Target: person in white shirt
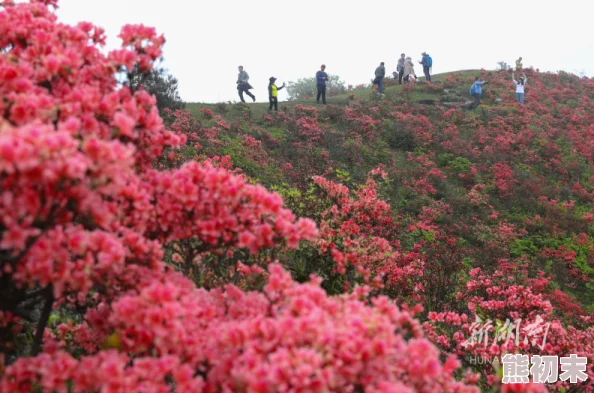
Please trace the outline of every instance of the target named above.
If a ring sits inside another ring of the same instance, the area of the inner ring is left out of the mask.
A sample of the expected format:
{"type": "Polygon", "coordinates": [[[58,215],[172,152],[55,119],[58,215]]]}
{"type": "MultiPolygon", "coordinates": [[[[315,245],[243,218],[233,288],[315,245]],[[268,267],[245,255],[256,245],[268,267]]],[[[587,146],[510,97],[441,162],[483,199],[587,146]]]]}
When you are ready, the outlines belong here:
{"type": "Polygon", "coordinates": [[[525,91],[524,88],[527,81],[525,74],[522,75],[519,79],[519,81],[516,81],[514,73],[512,73],[512,77],[513,81],[516,86],[516,96],[517,100],[520,104],[524,104],[524,95],[525,91]]]}

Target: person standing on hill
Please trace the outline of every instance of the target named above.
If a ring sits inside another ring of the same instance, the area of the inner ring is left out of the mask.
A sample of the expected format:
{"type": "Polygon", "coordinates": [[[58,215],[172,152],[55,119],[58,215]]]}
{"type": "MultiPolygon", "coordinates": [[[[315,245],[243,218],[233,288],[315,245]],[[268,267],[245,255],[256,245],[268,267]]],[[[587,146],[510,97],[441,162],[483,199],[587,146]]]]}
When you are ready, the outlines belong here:
{"type": "Polygon", "coordinates": [[[412,61],[411,57],[407,57],[404,66],[404,78],[405,82],[409,83],[410,81],[409,75],[413,75],[416,80],[416,74],[414,70],[414,64],[412,61]]]}
{"type": "Polygon", "coordinates": [[[253,102],[255,102],[255,96],[247,90],[252,89],[252,87],[249,82],[249,77],[248,73],[244,70],[242,65],[238,67],[239,72],[238,76],[237,85],[239,96],[242,102],[245,102],[243,95],[244,92],[250,97],[252,98],[253,102]]]}
{"type": "Polygon", "coordinates": [[[524,92],[525,92],[524,88],[527,81],[525,74],[522,75],[519,79],[519,81],[516,81],[514,73],[512,71],[512,79],[514,83],[516,86],[516,94],[517,102],[521,104],[524,104],[524,92]]]}
{"type": "Polygon", "coordinates": [[[326,105],[326,83],[328,80],[328,75],[325,71],[326,66],[322,63],[320,71],[317,71],[316,75],[317,97],[316,101],[318,105],[320,102],[320,97],[322,97],[323,104],[326,105]]]}
{"type": "Polygon", "coordinates": [[[523,66],[522,61],[522,57],[519,57],[519,59],[515,61],[516,71],[520,71],[521,70],[523,66]]]}
{"type": "Polygon", "coordinates": [[[273,110],[272,109],[274,105],[275,111],[278,111],[278,90],[282,90],[285,86],[284,82],[281,87],[277,87],[275,84],[276,78],[274,77],[270,77],[269,80],[268,90],[269,92],[269,102],[270,100],[269,110],[273,110]]]}
{"type": "Polygon", "coordinates": [[[383,93],[383,81],[385,77],[385,69],[384,62],[381,62],[379,66],[376,68],[375,73],[375,78],[376,79],[372,80],[372,84],[377,84],[378,86],[378,94],[382,95],[383,93]]]}
{"type": "Polygon", "coordinates": [[[399,85],[401,85],[404,74],[405,56],[405,55],[406,54],[402,53],[400,58],[398,61],[397,66],[397,70],[399,82],[399,85]]]}
{"type": "Polygon", "coordinates": [[[430,56],[425,52],[423,52],[422,55],[422,59],[419,63],[423,66],[423,71],[427,81],[431,81],[430,70],[431,65],[432,67],[432,60],[430,56]]]}
{"type": "Polygon", "coordinates": [[[470,95],[474,97],[474,101],[470,109],[474,109],[478,107],[480,104],[480,100],[482,93],[482,85],[489,83],[486,81],[480,81],[480,80],[479,76],[475,77],[475,81],[472,86],[470,91],[470,95]]]}

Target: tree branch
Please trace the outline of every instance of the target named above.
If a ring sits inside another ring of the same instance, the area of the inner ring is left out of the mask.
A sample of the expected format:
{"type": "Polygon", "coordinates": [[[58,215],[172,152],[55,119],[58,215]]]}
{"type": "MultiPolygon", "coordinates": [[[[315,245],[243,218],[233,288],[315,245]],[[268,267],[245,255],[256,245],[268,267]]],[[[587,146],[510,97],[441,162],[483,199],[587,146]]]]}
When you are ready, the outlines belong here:
{"type": "Polygon", "coordinates": [[[34,340],[31,354],[34,356],[40,353],[43,337],[44,332],[51,313],[54,301],[53,290],[51,285],[46,288],[46,296],[45,294],[46,301],[39,320],[36,333],[34,340]]]}

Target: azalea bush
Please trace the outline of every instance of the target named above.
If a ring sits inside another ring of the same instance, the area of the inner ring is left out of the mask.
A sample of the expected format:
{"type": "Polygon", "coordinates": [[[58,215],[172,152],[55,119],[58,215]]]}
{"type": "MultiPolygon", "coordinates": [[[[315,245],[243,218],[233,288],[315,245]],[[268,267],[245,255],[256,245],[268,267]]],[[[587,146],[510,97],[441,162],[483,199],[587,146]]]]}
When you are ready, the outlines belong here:
{"type": "Polygon", "coordinates": [[[231,392],[282,391],[357,392],[592,391],[594,272],[594,137],[594,81],[564,73],[552,74],[529,69],[526,105],[515,103],[514,87],[507,72],[480,73],[489,82],[480,111],[416,104],[414,89],[434,93],[443,87],[467,90],[475,76],[454,72],[438,85],[423,84],[382,100],[354,100],[322,109],[298,104],[256,119],[251,107],[242,103],[218,110],[164,110],[168,128],[159,115],[156,98],[143,89],[130,89],[122,80],[134,70],[151,73],[165,39],[148,26],[128,25],[121,30],[122,47],[105,54],[103,29],[84,22],[72,27],[58,22],[54,13],[55,1],[3,2],[0,12],[0,337],[0,391],[31,392],[145,391],[231,392]],[[493,360],[514,353],[588,357],[588,380],[580,384],[506,385],[496,363],[471,364],[470,356],[493,360]],[[469,344],[479,319],[492,322],[494,334],[509,319],[523,319],[521,338],[527,334],[525,327],[549,322],[547,340],[508,341],[495,345],[469,344]]]}
{"type": "MultiPolygon", "coordinates": [[[[307,284],[296,284],[279,265],[271,265],[269,278],[263,293],[244,293],[232,286],[210,292],[197,290],[188,280],[175,275],[161,281],[157,279],[136,294],[124,296],[112,304],[113,311],[108,322],[116,348],[77,359],[61,349],[59,341],[52,344],[54,351],[29,359],[21,359],[7,370],[3,387],[8,391],[27,392],[38,386],[44,391],[63,390],[68,382],[74,391],[92,391],[96,390],[135,391],[142,389],[189,392],[242,391],[343,391],[347,389],[358,389],[368,392],[479,392],[476,388],[457,381],[451,376],[460,365],[454,357],[449,357],[443,365],[439,358],[439,351],[425,338],[419,325],[408,312],[401,311],[386,298],[375,298],[371,307],[361,300],[366,294],[360,291],[348,296],[329,298],[319,286],[319,279],[307,284]]],[[[475,377],[468,375],[466,380],[471,381],[475,377]]]]}
{"type": "MultiPolygon", "coordinates": [[[[119,85],[115,74],[149,70],[160,56],[164,38],[143,25],[127,25],[121,30],[122,48],[103,54],[104,30],[85,22],[72,27],[58,22],[52,10],[56,1],[35,1],[28,3],[3,2],[0,14],[0,88],[1,100],[0,143],[1,214],[0,237],[0,392],[170,391],[175,392],[255,391],[476,392],[476,374],[464,373],[455,357],[444,357],[426,338],[413,313],[399,308],[388,298],[373,296],[369,286],[357,286],[350,293],[330,298],[320,286],[321,280],[313,276],[308,283],[298,284],[275,259],[276,253],[290,253],[304,243],[318,247],[320,239],[316,224],[308,218],[298,218],[284,206],[281,197],[233,170],[227,158],[211,157],[201,149],[222,147],[217,136],[235,127],[208,113],[203,119],[214,123],[206,128],[180,111],[171,111],[174,123],[168,131],[159,116],[154,95],[119,85]],[[231,281],[244,286],[253,279],[260,281],[259,291],[243,291],[231,281]],[[226,264],[239,252],[251,259],[246,264],[236,259],[230,271],[226,264]],[[202,158],[198,161],[191,160],[190,146],[202,158]],[[227,271],[244,279],[224,280],[227,271]],[[211,290],[197,287],[207,277],[211,290]]],[[[311,111],[305,107],[293,130],[306,152],[320,136],[311,111]]],[[[245,134],[242,146],[257,152],[261,142],[245,134]]],[[[380,203],[368,213],[386,215],[388,206],[380,203]]],[[[369,185],[366,199],[373,198],[373,184],[369,185]]],[[[364,217],[357,223],[372,231],[364,217]]]]}
{"type": "MultiPolygon", "coordinates": [[[[499,271],[493,275],[485,275],[479,268],[469,271],[469,279],[457,294],[457,300],[463,304],[463,312],[447,311],[437,313],[431,312],[424,326],[429,335],[442,349],[458,354],[464,364],[475,369],[485,375],[487,385],[498,386],[501,364],[493,363],[494,359],[500,359],[504,353],[518,353],[545,356],[566,356],[573,353],[591,360],[594,355],[594,329],[591,316],[582,316],[582,329],[564,327],[561,321],[555,317],[553,305],[541,291],[548,285],[548,279],[541,277],[529,279],[525,267],[518,268],[502,260],[499,271]],[[476,358],[491,360],[480,365],[476,365],[476,358]]],[[[549,391],[567,392],[572,391],[592,391],[594,372],[590,363],[586,371],[589,379],[576,385],[560,381],[555,385],[549,387],[549,391]]]]}
{"type": "MultiPolygon", "coordinates": [[[[311,272],[324,277],[323,287],[328,293],[349,292],[358,284],[370,284],[372,296],[380,293],[398,301],[402,308],[424,306],[418,314],[431,340],[443,350],[456,353],[464,366],[478,373],[482,389],[510,391],[521,389],[501,384],[501,371],[488,364],[469,364],[470,355],[495,359],[513,351],[562,356],[579,353],[591,360],[591,348],[586,344],[591,336],[594,271],[593,249],[594,179],[591,168],[592,158],[593,84],[592,79],[528,70],[527,97],[536,97],[522,106],[516,103],[514,86],[508,73],[480,71],[481,78],[488,80],[481,109],[473,111],[414,103],[412,90],[409,101],[389,94],[382,102],[353,100],[342,105],[330,105],[321,110],[300,105],[261,122],[237,123],[241,134],[247,133],[262,142],[267,161],[258,167],[262,172],[273,166],[280,168],[280,177],[267,185],[284,184],[276,188],[294,211],[318,222],[320,240],[280,255],[296,279],[304,283],[311,272]],[[505,345],[492,348],[460,346],[470,335],[476,317],[504,322],[507,315],[523,315],[527,324],[536,323],[536,316],[525,307],[542,310],[541,317],[551,323],[551,348],[505,345]],[[489,286],[500,287],[489,294],[489,286]]],[[[476,76],[457,72],[435,87],[467,91],[476,76]]],[[[551,391],[590,391],[591,379],[581,385],[546,386],[551,391]]],[[[252,170],[240,158],[234,168],[252,170]]],[[[525,385],[526,391],[538,391],[545,387],[525,385]]],[[[231,132],[221,131],[223,138],[235,139],[231,132]]],[[[421,84],[416,89],[435,89],[421,84]]],[[[223,152],[215,147],[214,155],[223,152]]]]}
{"type": "MultiPolygon", "coordinates": [[[[15,356],[42,351],[45,328],[52,312],[60,307],[76,309],[86,324],[109,309],[111,302],[165,272],[164,251],[174,245],[180,248],[174,259],[187,264],[197,263],[204,253],[225,253],[236,247],[255,253],[260,249],[282,243],[294,248],[301,239],[314,239],[316,229],[313,221],[299,220],[283,207],[280,197],[208,163],[189,162],[177,169],[161,169],[163,153],[175,158],[175,149],[186,143],[186,136],[165,130],[152,96],[142,89],[132,93],[126,86],[118,87],[115,73],[136,68],[148,70],[160,54],[164,39],[150,27],[127,25],[122,30],[123,47],[103,55],[99,50],[105,38],[101,29],[86,23],[71,27],[58,23],[48,4],[34,2],[16,5],[6,3],[0,17],[2,28],[0,67],[2,79],[3,114],[0,137],[0,175],[2,180],[1,225],[1,329],[3,361],[12,361],[15,356]],[[35,334],[31,342],[20,343],[17,337],[35,334]]],[[[98,327],[92,335],[97,341],[91,347],[98,349],[103,342],[98,327]]]]}

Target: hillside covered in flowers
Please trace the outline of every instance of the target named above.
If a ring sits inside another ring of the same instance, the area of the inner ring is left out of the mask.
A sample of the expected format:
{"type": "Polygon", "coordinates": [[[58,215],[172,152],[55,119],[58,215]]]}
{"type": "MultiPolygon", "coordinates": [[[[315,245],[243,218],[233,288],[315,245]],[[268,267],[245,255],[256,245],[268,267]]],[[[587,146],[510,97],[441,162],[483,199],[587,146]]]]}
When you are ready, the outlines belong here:
{"type": "Polygon", "coordinates": [[[120,82],[129,70],[149,71],[162,54],[163,36],[145,25],[127,25],[121,30],[122,49],[103,51],[106,38],[101,28],[85,22],[72,26],[60,23],[54,14],[55,0],[0,4],[0,392],[120,392],[244,392],[254,393],[299,392],[407,393],[418,392],[593,392],[594,384],[594,79],[527,70],[526,105],[517,104],[509,72],[458,72],[410,87],[388,86],[384,98],[360,87],[323,106],[289,103],[277,113],[265,113],[255,104],[189,105],[189,110],[166,111],[161,119],[153,96],[120,82]],[[501,355],[515,354],[587,357],[587,380],[580,383],[502,384],[501,355]],[[477,74],[490,81],[482,107],[470,112],[439,98],[454,95],[464,97],[477,74]],[[487,340],[473,340],[478,322],[491,325],[487,340]],[[509,321],[520,322],[504,341],[496,338],[509,321]]]}

